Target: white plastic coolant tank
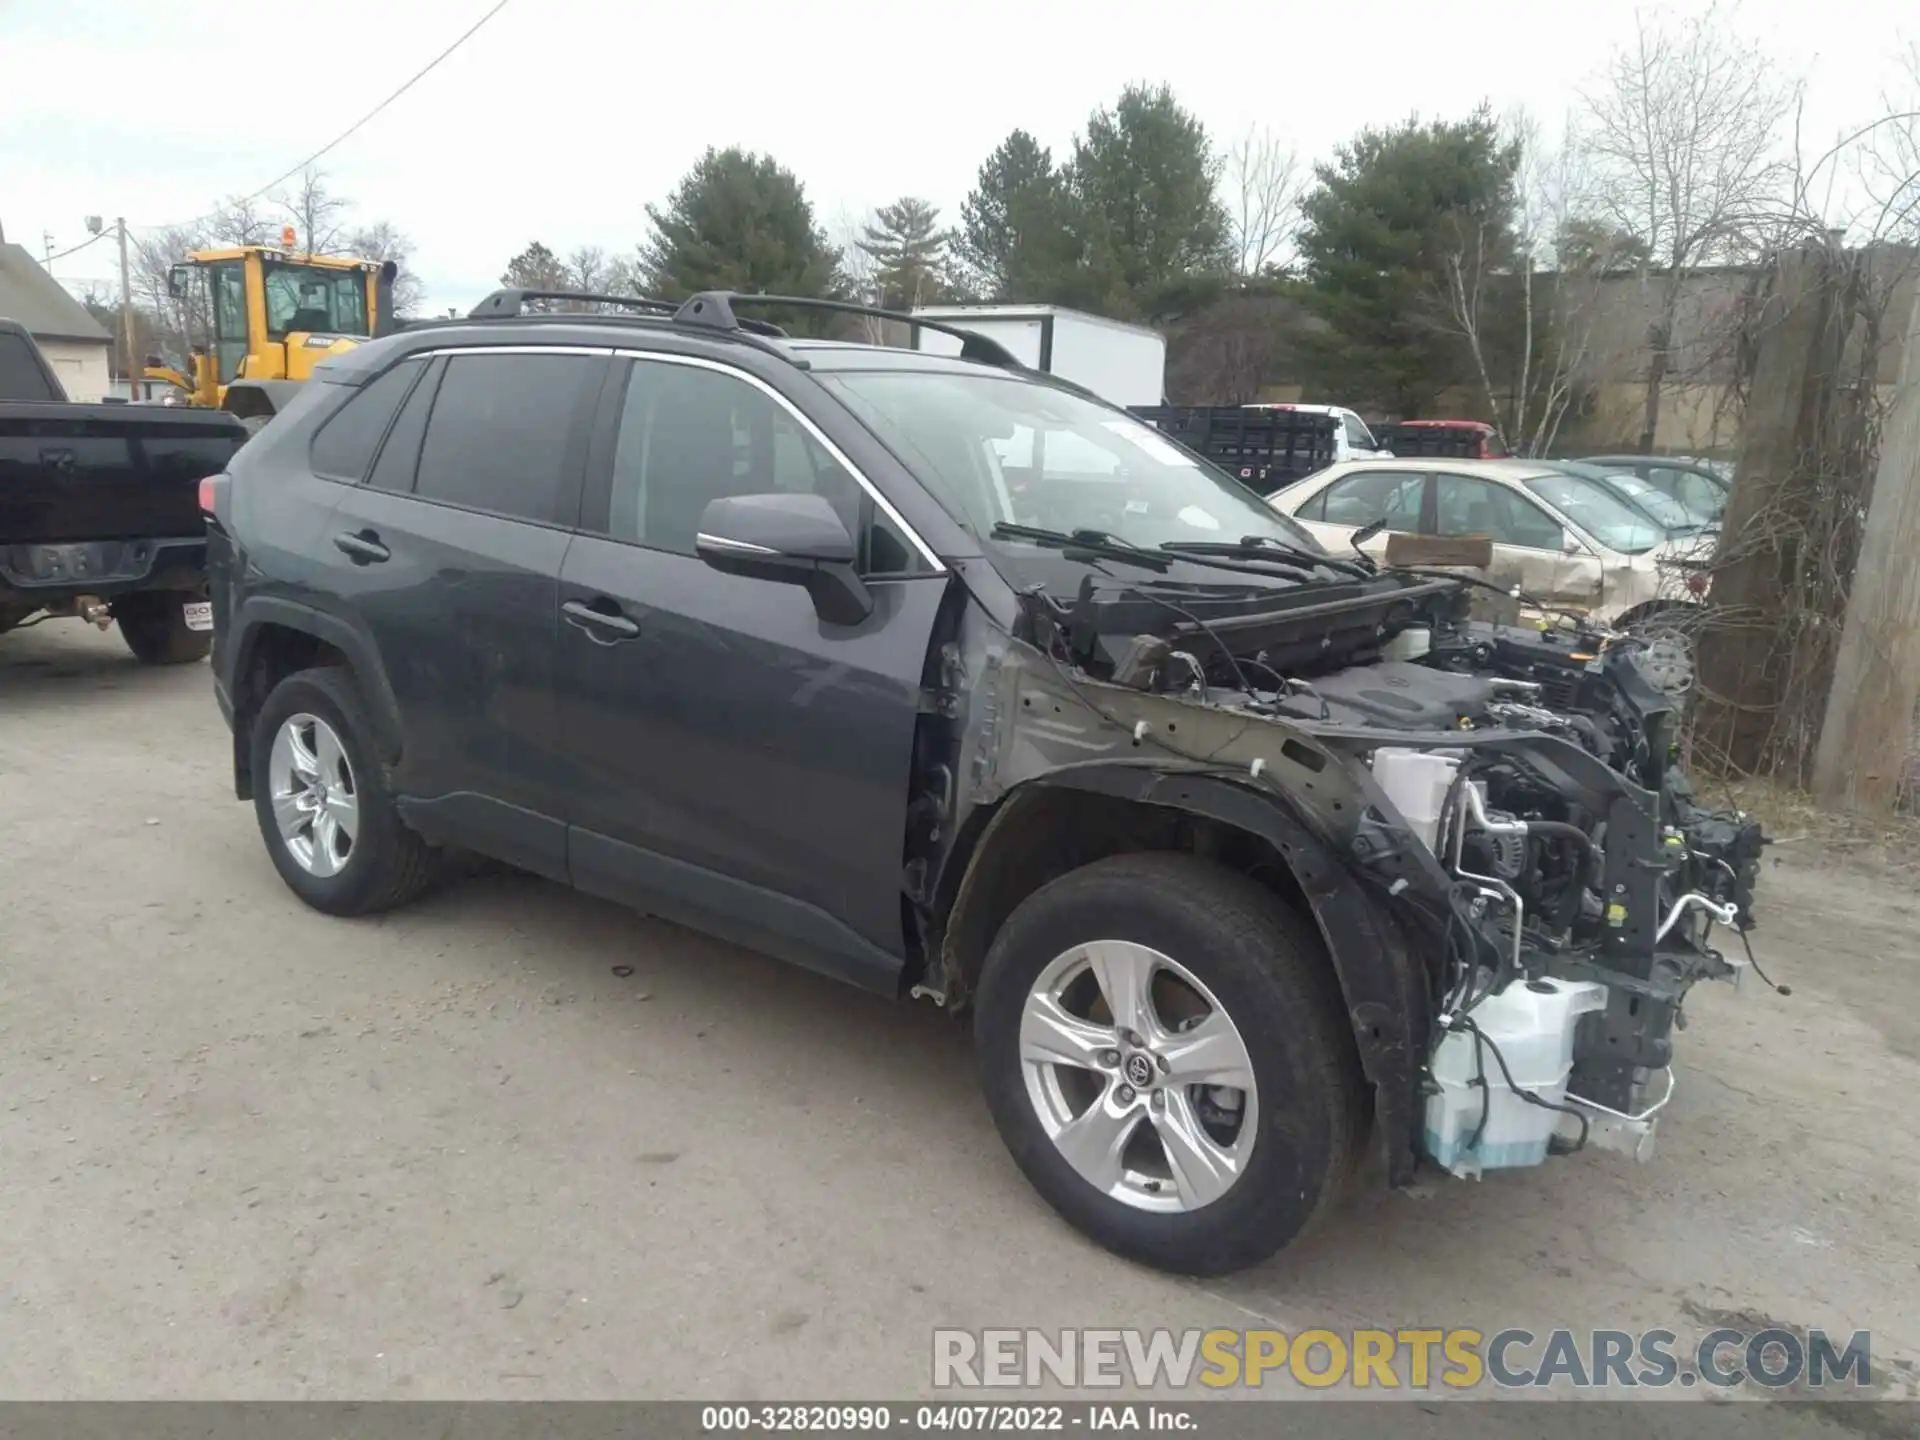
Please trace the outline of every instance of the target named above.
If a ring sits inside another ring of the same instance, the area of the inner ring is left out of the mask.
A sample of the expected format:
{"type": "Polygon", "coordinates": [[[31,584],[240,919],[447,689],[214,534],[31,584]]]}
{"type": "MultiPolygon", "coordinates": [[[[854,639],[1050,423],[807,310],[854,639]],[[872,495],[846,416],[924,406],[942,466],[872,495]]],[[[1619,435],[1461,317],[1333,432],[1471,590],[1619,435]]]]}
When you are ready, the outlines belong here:
{"type": "Polygon", "coordinates": [[[1390,801],[1429,848],[1437,853],[1437,832],[1443,803],[1459,769],[1459,756],[1395,747],[1382,747],[1374,751],[1371,766],[1372,776],[1390,801]]]}
{"type": "Polygon", "coordinates": [[[1439,1164],[1458,1176],[1473,1177],[1488,1169],[1524,1167],[1541,1164],[1561,1115],[1525,1101],[1510,1087],[1492,1050],[1497,1046],[1515,1085],[1554,1105],[1564,1103],[1579,1016],[1605,1008],[1608,992],[1603,983],[1518,979],[1474,1005],[1468,1015],[1484,1036],[1477,1057],[1475,1036],[1464,1028],[1451,1029],[1440,1043],[1431,1066],[1438,1089],[1427,1101],[1424,1136],[1427,1153],[1439,1164]],[[1480,1130],[1484,1096],[1486,1123],[1480,1130]]]}
{"type": "Polygon", "coordinates": [[[1427,627],[1409,627],[1390,639],[1381,649],[1381,659],[1388,661],[1412,661],[1420,659],[1431,652],[1431,630],[1427,627]]]}

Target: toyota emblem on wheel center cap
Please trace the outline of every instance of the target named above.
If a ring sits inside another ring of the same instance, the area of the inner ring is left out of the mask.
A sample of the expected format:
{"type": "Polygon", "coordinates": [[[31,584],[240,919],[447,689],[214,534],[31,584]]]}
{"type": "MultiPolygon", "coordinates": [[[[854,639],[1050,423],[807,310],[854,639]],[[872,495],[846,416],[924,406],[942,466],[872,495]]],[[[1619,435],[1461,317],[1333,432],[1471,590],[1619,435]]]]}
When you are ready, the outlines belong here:
{"type": "Polygon", "coordinates": [[[1154,1079],[1154,1066],[1150,1058],[1144,1053],[1134,1052],[1127,1057],[1124,1067],[1124,1073],[1129,1083],[1137,1089],[1147,1089],[1154,1079]]]}

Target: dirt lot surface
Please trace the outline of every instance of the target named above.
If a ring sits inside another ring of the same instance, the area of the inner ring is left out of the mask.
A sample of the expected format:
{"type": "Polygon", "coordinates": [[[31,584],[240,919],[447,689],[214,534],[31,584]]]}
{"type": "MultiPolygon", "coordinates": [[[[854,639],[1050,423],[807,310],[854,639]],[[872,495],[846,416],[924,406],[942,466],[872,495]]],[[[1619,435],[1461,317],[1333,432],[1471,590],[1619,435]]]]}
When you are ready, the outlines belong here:
{"type": "Polygon", "coordinates": [[[901,1397],[928,1389],[931,1328],[957,1326],[1581,1326],[1871,1329],[1876,1375],[1898,1391],[1920,1353],[1920,1125],[1920,902],[1911,879],[1822,864],[1799,845],[1778,849],[1765,877],[1761,962],[1793,995],[1704,985],[1690,1004],[1676,1097],[1650,1164],[1593,1154],[1494,1179],[1364,1195],[1340,1220],[1263,1269],[1203,1285],[1139,1270],[1086,1244],[1041,1206],[1004,1155],[976,1092],[965,1031],[925,1006],[894,1005],[529,878],[474,878],[378,921],[343,923],[303,909],[269,868],[250,808],[231,799],[227,744],[205,666],[142,671],[113,637],[60,621],[0,641],[0,1397],[901,1397]]]}

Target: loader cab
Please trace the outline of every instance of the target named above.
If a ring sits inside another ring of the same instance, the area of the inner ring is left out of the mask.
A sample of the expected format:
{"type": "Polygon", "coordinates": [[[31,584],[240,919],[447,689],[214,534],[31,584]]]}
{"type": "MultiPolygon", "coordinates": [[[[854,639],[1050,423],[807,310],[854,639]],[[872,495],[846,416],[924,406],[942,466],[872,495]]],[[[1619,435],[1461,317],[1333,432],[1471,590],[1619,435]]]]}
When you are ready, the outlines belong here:
{"type": "Polygon", "coordinates": [[[284,343],[291,334],[342,336],[364,339],[373,335],[371,324],[372,301],[368,275],[357,268],[350,270],[325,268],[309,264],[262,260],[265,328],[269,342],[284,343]]]}
{"type": "Polygon", "coordinates": [[[169,293],[197,318],[206,341],[197,348],[192,375],[184,386],[199,405],[222,406],[228,388],[238,381],[261,382],[304,381],[321,360],[378,334],[391,309],[392,265],[324,256],[305,256],[261,246],[242,247],[194,252],[169,271],[169,293]]]}

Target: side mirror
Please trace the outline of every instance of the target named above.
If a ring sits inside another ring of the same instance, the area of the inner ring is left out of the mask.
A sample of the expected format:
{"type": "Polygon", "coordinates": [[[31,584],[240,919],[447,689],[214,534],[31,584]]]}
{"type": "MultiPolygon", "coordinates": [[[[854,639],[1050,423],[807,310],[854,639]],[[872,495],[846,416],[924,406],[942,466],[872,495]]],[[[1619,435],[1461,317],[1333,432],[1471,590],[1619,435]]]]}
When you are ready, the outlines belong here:
{"type": "Polygon", "coordinates": [[[190,267],[183,265],[174,265],[169,268],[167,278],[168,294],[175,299],[187,298],[190,288],[190,267]]]}
{"type": "Polygon", "coordinates": [[[1587,547],[1579,537],[1570,528],[1562,527],[1562,550],[1565,555],[1575,556],[1585,553],[1587,547]]]}
{"type": "Polygon", "coordinates": [[[837,512],[825,498],[810,494],[764,494],[720,498],[707,504],[696,533],[695,552],[708,566],[724,573],[805,587],[821,619],[833,625],[856,625],[873,612],[872,596],[856,572],[857,546],[837,512]]]}

